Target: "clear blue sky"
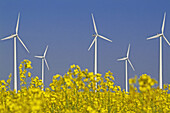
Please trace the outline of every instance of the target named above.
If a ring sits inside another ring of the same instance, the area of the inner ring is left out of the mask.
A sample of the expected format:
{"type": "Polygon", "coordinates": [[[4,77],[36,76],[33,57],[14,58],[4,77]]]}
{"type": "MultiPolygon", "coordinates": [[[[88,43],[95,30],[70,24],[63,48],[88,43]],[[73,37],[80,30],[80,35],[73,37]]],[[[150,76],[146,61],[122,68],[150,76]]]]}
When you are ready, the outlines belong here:
{"type": "MultiPolygon", "coordinates": [[[[170,17],[170,0],[140,0],[106,0],[108,1],[100,0],[85,0],[83,1],[77,0],[19,0],[15,1],[11,0],[0,0],[0,39],[15,33],[15,29],[19,11],[21,14],[19,29],[19,35],[22,40],[30,51],[29,55],[17,39],[17,47],[18,67],[22,60],[27,59],[31,60],[33,68],[31,71],[33,73],[32,77],[38,75],[41,79],[41,60],[33,57],[36,55],[43,55],[46,45],[50,45],[46,56],[50,69],[49,72],[45,66],[45,85],[48,86],[52,79],[52,76],[58,73],[62,75],[67,72],[71,64],[77,64],[83,69],[87,68],[91,71],[93,71],[94,53],[94,45],[89,52],[88,49],[93,39],[92,35],[94,32],[91,15],[93,13],[99,33],[107,37],[112,40],[112,43],[99,38],[98,39],[98,72],[104,74],[109,70],[114,73],[115,83],[125,89],[124,84],[125,75],[124,62],[117,62],[117,59],[125,56],[126,54],[129,42],[131,44],[130,59],[136,70],[134,73],[129,64],[128,63],[129,69],[128,67],[129,78],[134,77],[135,75],[139,76],[145,73],[150,75],[158,81],[159,63],[159,39],[156,39],[147,41],[146,38],[161,32],[162,21],[164,12],[167,12],[165,27],[165,35],[170,42],[170,17]]],[[[0,41],[0,79],[4,79],[7,80],[9,74],[13,72],[13,39],[4,41],[0,41]]],[[[170,48],[167,43],[163,40],[163,83],[170,83],[170,48]]],[[[12,81],[12,90],[13,88],[13,79],[12,81]]]]}

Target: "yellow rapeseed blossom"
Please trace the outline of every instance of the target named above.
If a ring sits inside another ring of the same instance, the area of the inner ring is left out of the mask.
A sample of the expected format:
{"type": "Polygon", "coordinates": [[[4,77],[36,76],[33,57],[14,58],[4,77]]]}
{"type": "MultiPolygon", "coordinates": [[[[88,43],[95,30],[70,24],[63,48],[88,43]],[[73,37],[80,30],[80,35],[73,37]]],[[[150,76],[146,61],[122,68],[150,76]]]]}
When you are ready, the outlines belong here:
{"type": "Polygon", "coordinates": [[[28,73],[28,77],[31,77],[31,73],[29,71],[28,73]]]}
{"type": "Polygon", "coordinates": [[[31,65],[31,61],[27,60],[23,60],[19,66],[20,74],[20,81],[21,87],[17,94],[15,90],[13,92],[10,88],[11,78],[11,73],[8,80],[0,80],[0,113],[139,113],[143,112],[148,113],[158,113],[156,112],[165,113],[170,113],[170,95],[168,92],[170,89],[170,84],[164,84],[164,89],[154,88],[154,84],[159,83],[146,74],[142,74],[139,78],[135,77],[129,79],[130,88],[129,92],[127,92],[119,86],[114,84],[114,77],[112,72],[108,71],[103,78],[101,74],[97,73],[95,76],[93,72],[88,72],[88,69],[83,70],[77,65],[71,65],[69,70],[63,76],[58,74],[54,75],[52,78],[52,83],[49,84],[49,87],[46,86],[45,90],[41,90],[44,86],[41,79],[37,76],[32,75],[32,79],[30,70],[28,69],[32,69],[31,65]],[[139,86],[138,89],[135,85],[139,86]]]}

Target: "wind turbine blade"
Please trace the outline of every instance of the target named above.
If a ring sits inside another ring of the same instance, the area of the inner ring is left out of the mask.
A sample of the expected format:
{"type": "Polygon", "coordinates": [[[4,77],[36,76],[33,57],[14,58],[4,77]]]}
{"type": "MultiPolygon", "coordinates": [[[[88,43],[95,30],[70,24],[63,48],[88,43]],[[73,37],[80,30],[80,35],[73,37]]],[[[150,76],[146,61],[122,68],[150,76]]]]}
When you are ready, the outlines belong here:
{"type": "Polygon", "coordinates": [[[48,48],[48,44],[44,53],[44,58],[46,55],[47,50],[48,48]]]}
{"type": "Polygon", "coordinates": [[[164,16],[162,27],[162,34],[164,32],[165,20],[166,16],[166,12],[165,11],[164,16]]]}
{"type": "Polygon", "coordinates": [[[18,34],[19,21],[20,17],[20,13],[19,12],[18,17],[16,28],[16,34],[18,34]]]}
{"type": "Polygon", "coordinates": [[[111,42],[113,42],[111,40],[107,38],[100,35],[98,35],[99,37],[111,42]]]}
{"type": "Polygon", "coordinates": [[[170,43],[169,42],[163,34],[163,37],[170,47],[170,43]]]}
{"type": "Polygon", "coordinates": [[[49,67],[47,62],[45,58],[44,58],[46,65],[49,71],[49,67]]]}
{"type": "Polygon", "coordinates": [[[127,57],[125,57],[123,58],[117,59],[117,61],[127,60],[127,57]]]}
{"type": "Polygon", "coordinates": [[[157,38],[161,36],[163,34],[158,34],[149,38],[147,38],[147,40],[157,38]]]}
{"type": "Polygon", "coordinates": [[[96,40],[97,36],[96,34],[96,36],[92,42],[88,50],[88,52],[96,40]]]}
{"type": "Polygon", "coordinates": [[[94,28],[96,34],[98,34],[95,22],[93,14],[91,14],[92,16],[94,28]]]}
{"type": "Polygon", "coordinates": [[[127,54],[127,59],[129,57],[130,45],[129,43],[127,54]]]}
{"type": "Polygon", "coordinates": [[[19,37],[18,35],[17,37],[21,43],[27,51],[29,54],[29,51],[25,45],[19,37]]]}
{"type": "Polygon", "coordinates": [[[134,72],[135,70],[130,60],[128,58],[128,61],[131,66],[133,70],[134,72]]]}
{"type": "Polygon", "coordinates": [[[33,57],[39,58],[43,58],[43,56],[35,56],[33,57]]]}
{"type": "Polygon", "coordinates": [[[13,35],[12,35],[8,37],[7,37],[0,40],[5,40],[10,39],[16,36],[16,34],[15,34],[13,35]]]}

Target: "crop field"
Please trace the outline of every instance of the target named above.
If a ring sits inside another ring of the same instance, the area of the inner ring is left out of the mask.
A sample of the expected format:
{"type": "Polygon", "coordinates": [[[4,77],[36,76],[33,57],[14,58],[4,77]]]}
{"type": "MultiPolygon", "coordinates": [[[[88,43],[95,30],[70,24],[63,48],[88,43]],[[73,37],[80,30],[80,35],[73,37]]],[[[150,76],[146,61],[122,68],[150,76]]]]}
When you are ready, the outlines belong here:
{"type": "Polygon", "coordinates": [[[3,113],[153,113],[162,112],[166,113],[170,112],[170,96],[167,91],[170,90],[170,86],[168,84],[164,85],[164,89],[154,88],[154,84],[157,84],[157,81],[153,79],[148,75],[144,74],[140,76],[140,78],[135,77],[129,79],[130,88],[129,92],[125,92],[121,87],[114,84],[114,77],[112,72],[108,71],[102,79],[101,74],[94,75],[93,72],[88,72],[88,69],[83,70],[77,65],[71,65],[66,74],[62,76],[58,74],[53,76],[52,83],[44,90],[42,90],[43,86],[42,80],[37,77],[30,77],[33,76],[28,70],[32,69],[31,61],[27,60],[23,60],[19,66],[20,78],[20,84],[21,88],[16,94],[16,91],[10,89],[10,84],[12,76],[10,73],[8,81],[2,80],[0,82],[0,112],[3,113]],[[139,88],[134,87],[138,82],[139,88]],[[31,82],[27,80],[30,78],[31,82]]]}

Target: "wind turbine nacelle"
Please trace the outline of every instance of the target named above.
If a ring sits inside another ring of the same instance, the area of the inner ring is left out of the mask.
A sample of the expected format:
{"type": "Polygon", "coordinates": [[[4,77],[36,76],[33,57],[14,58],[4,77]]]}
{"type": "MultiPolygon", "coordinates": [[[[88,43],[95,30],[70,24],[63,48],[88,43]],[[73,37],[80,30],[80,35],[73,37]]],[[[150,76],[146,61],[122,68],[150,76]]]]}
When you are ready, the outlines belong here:
{"type": "Polygon", "coordinates": [[[14,37],[17,37],[17,35],[16,33],[14,37]]]}
{"type": "Polygon", "coordinates": [[[13,38],[18,36],[16,35],[18,34],[12,34],[10,35],[14,37],[13,38]]]}
{"type": "Polygon", "coordinates": [[[91,35],[94,37],[96,37],[96,34],[91,35]]]}

